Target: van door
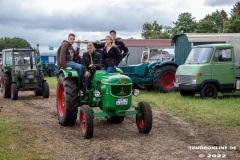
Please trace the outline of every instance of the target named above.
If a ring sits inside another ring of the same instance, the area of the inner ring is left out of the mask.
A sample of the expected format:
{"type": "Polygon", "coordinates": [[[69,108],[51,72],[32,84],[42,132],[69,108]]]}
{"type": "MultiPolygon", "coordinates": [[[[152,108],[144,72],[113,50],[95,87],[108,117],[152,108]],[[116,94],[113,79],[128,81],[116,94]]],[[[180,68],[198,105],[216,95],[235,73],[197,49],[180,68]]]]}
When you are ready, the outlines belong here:
{"type": "Polygon", "coordinates": [[[235,88],[235,68],[234,57],[233,59],[234,52],[233,48],[221,48],[216,50],[213,58],[212,73],[212,78],[213,80],[217,80],[220,84],[223,90],[224,89],[230,90],[234,88],[235,88]]]}

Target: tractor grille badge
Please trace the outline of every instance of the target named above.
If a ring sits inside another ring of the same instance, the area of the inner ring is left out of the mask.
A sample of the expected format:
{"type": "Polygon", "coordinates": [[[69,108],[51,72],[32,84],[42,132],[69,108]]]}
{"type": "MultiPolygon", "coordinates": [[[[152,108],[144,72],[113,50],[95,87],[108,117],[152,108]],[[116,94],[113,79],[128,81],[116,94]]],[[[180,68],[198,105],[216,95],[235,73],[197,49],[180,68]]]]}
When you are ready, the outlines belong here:
{"type": "Polygon", "coordinates": [[[123,86],[122,88],[118,95],[126,95],[126,93],[124,91],[123,86]]]}
{"type": "Polygon", "coordinates": [[[121,78],[120,81],[121,84],[124,84],[125,83],[125,79],[123,78],[121,78]]]}

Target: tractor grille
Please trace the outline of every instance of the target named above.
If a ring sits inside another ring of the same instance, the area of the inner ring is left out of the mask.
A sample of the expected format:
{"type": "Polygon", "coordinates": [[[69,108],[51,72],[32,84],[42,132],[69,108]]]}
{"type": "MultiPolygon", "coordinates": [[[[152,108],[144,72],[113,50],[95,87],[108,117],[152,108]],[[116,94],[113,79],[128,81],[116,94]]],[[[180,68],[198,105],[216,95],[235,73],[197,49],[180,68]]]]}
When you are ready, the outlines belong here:
{"type": "Polygon", "coordinates": [[[193,80],[194,77],[193,76],[185,75],[177,75],[176,78],[178,79],[178,83],[187,84],[191,84],[193,80]]]}
{"type": "Polygon", "coordinates": [[[117,96],[126,96],[131,94],[132,89],[132,85],[112,85],[111,87],[111,91],[112,95],[117,96]]]}

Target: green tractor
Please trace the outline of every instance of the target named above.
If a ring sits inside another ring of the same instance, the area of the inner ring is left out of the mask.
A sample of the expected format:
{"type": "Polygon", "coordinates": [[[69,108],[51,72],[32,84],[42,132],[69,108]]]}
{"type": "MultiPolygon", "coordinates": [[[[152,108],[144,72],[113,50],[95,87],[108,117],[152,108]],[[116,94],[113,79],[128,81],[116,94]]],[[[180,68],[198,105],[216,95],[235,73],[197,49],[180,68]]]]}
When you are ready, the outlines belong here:
{"type": "Polygon", "coordinates": [[[43,96],[43,98],[49,98],[49,86],[45,79],[44,78],[42,71],[42,66],[40,60],[40,59],[38,44],[36,49],[31,48],[27,49],[20,49],[16,48],[10,49],[4,49],[2,52],[2,62],[0,65],[0,93],[2,93],[4,99],[5,98],[10,98],[13,100],[17,100],[18,98],[18,91],[34,91],[35,95],[38,96],[43,96]]]}
{"type": "Polygon", "coordinates": [[[118,124],[124,121],[125,116],[130,115],[135,115],[137,127],[139,132],[147,134],[151,131],[152,125],[152,111],[150,105],[146,102],[141,102],[136,106],[132,106],[132,94],[136,96],[139,94],[139,90],[136,89],[132,90],[132,80],[127,76],[122,74],[122,72],[119,68],[115,73],[109,73],[107,74],[105,70],[96,70],[92,79],[92,90],[84,91],[81,84],[81,80],[78,75],[75,69],[69,70],[64,69],[60,69],[58,76],[57,92],[56,96],[57,112],[59,123],[64,126],[73,125],[76,123],[78,112],[78,107],[80,107],[79,120],[81,133],[84,138],[92,138],[94,126],[93,125],[93,121],[95,117],[105,117],[108,122],[118,124]],[[84,99],[83,92],[87,93],[90,99],[86,100],[84,99]],[[129,110],[131,106],[133,109],[129,110]],[[95,108],[100,108],[101,112],[100,110],[95,108]]]}

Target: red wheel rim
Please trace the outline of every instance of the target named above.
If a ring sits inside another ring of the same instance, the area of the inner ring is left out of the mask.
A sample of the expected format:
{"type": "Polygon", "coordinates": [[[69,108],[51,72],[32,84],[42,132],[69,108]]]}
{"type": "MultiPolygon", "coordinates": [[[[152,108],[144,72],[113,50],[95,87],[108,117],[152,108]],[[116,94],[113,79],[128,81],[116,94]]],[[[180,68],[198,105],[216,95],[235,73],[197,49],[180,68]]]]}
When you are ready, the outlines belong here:
{"type": "Polygon", "coordinates": [[[79,117],[80,121],[80,126],[82,130],[83,133],[87,132],[86,131],[86,125],[85,114],[82,112],[80,112],[80,119],[79,117]]]}
{"type": "MultiPolygon", "coordinates": [[[[139,119],[137,120],[138,124],[139,127],[142,128],[144,127],[144,124],[145,122],[143,118],[141,119],[139,119]]],[[[141,108],[140,111],[142,114],[142,118],[144,114],[144,112],[141,108]]]]}
{"type": "Polygon", "coordinates": [[[175,76],[174,72],[168,72],[164,74],[162,78],[162,83],[164,87],[170,89],[174,88],[173,84],[175,81],[175,76]]]}
{"type": "Polygon", "coordinates": [[[63,116],[65,108],[65,96],[63,84],[62,83],[59,85],[58,94],[58,107],[59,115],[62,116],[63,116]]]}

